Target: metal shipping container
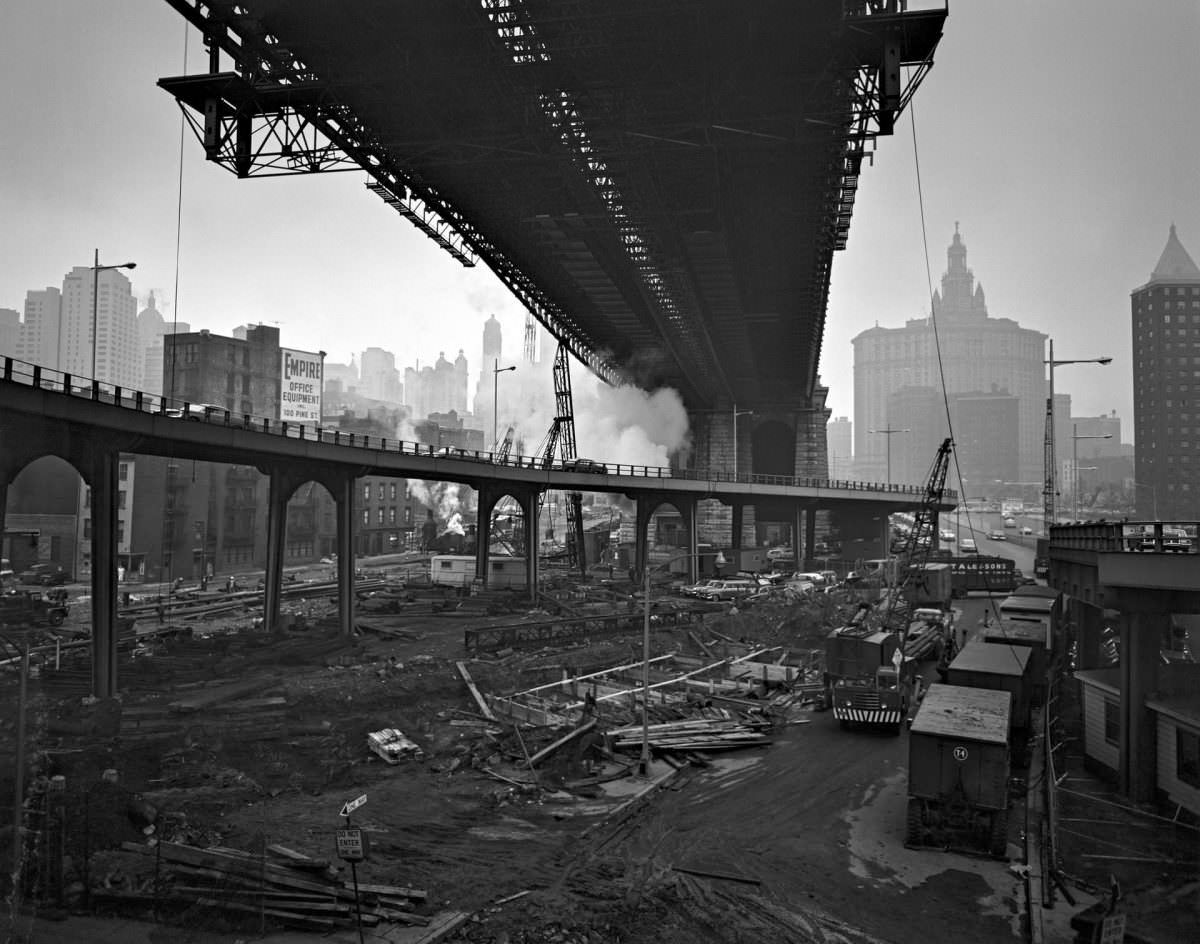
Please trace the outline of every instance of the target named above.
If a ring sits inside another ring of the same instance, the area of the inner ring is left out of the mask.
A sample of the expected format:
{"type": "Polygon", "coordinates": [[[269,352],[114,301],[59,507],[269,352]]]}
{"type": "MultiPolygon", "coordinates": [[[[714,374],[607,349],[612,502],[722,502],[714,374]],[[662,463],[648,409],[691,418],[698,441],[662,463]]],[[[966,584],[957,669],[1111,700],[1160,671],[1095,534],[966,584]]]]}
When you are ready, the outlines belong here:
{"type": "Polygon", "coordinates": [[[971,688],[1007,691],[1012,695],[1010,725],[1013,730],[1027,731],[1030,723],[1030,663],[1031,651],[1029,647],[973,640],[966,645],[950,665],[947,680],[949,684],[971,688]]]}
{"type": "Polygon", "coordinates": [[[906,840],[908,844],[955,848],[964,847],[985,850],[1000,857],[1007,846],[1010,711],[1012,696],[1006,691],[935,684],[930,687],[914,719],[909,736],[908,797],[906,840]]]}

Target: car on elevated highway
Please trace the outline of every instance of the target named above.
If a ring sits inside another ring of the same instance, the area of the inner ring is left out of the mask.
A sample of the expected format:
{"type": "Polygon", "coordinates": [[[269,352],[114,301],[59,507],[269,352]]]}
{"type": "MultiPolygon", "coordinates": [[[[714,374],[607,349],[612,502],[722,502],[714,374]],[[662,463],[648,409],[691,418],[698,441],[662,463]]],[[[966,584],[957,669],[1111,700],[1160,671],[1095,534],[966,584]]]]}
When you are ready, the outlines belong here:
{"type": "Polygon", "coordinates": [[[607,474],[608,470],[604,463],[594,460],[586,458],[565,459],[560,465],[564,471],[568,471],[598,474],[607,474]]]}
{"type": "Polygon", "coordinates": [[[164,415],[174,418],[182,418],[194,421],[206,421],[212,418],[223,418],[227,411],[225,407],[211,404],[193,404],[189,403],[177,408],[171,408],[164,410],[164,415]]]}

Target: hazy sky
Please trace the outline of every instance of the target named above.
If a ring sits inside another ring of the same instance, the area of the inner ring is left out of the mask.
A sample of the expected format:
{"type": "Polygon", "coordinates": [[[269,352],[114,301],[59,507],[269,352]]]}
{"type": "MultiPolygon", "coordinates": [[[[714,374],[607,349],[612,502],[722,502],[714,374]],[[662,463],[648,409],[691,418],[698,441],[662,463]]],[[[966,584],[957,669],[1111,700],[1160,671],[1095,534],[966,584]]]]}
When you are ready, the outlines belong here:
{"type": "MultiPolygon", "coordinates": [[[[190,131],[183,142],[179,266],[176,272],[176,228],[180,173],[180,117],[173,98],[155,86],[157,78],[205,69],[200,39],[163,0],[7,0],[0,32],[0,129],[0,306],[21,310],[27,289],[58,285],[73,265],[89,265],[97,246],[103,263],[138,261],[131,281],[140,300],[154,289],[164,312],[189,323],[223,334],[246,322],[279,323],[285,346],[326,351],[332,361],[346,361],[370,344],[392,349],[401,367],[464,350],[474,371],[479,365],[482,323],[493,311],[503,322],[506,354],[519,355],[523,311],[486,269],[464,269],[365,189],[361,172],[243,181],[207,162],[190,131]]],[[[1184,246],[1200,261],[1200,4],[1195,1],[972,0],[953,4],[934,67],[915,99],[915,114],[932,283],[939,283],[955,221],[959,221],[970,265],[986,290],[989,312],[1053,335],[1058,358],[1113,355],[1113,366],[1061,368],[1055,386],[1073,396],[1076,414],[1118,410],[1132,438],[1129,292],[1147,280],[1174,222],[1184,246]]],[[[911,128],[907,114],[862,176],[847,249],[835,256],[821,371],[835,415],[852,415],[852,336],[876,323],[894,327],[929,310],[911,128]]]]}

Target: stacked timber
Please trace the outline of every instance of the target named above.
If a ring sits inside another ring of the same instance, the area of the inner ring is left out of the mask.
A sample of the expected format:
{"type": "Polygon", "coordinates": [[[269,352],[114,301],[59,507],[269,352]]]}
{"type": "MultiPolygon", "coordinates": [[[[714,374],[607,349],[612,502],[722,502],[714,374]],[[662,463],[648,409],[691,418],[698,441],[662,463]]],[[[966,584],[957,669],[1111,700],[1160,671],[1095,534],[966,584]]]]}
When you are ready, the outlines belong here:
{"type": "Polygon", "coordinates": [[[325,932],[355,926],[361,913],[361,926],[376,927],[381,921],[423,926],[430,924],[430,918],[413,912],[427,901],[427,891],[394,885],[358,884],[358,903],[352,882],[343,879],[324,859],[314,859],[283,846],[268,846],[266,856],[223,847],[201,848],[178,843],[162,842],[154,846],[126,842],[123,850],[159,859],[166,877],[156,897],[156,907],[175,905],[188,910],[199,908],[264,918],[276,924],[297,929],[325,932]]]}
{"type": "Polygon", "coordinates": [[[287,702],[280,688],[269,680],[254,679],[196,688],[167,704],[128,705],[122,708],[121,736],[126,739],[150,739],[177,736],[187,729],[200,728],[210,736],[235,737],[240,740],[268,740],[282,737],[285,733],[287,702]]]}
{"type": "MultiPolygon", "coordinates": [[[[655,751],[696,752],[711,752],[769,745],[770,741],[761,724],[731,720],[698,719],[649,725],[647,733],[650,745],[655,751]]],[[[635,725],[610,731],[614,750],[634,751],[641,749],[643,734],[642,726],[635,725]]]]}

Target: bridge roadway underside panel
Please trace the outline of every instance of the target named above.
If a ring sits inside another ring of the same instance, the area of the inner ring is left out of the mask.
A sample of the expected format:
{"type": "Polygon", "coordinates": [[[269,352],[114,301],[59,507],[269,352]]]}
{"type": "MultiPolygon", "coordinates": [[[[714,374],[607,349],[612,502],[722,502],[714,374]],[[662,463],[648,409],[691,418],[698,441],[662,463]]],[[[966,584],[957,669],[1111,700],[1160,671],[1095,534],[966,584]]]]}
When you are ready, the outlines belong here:
{"type": "Polygon", "coordinates": [[[371,173],[385,200],[459,258],[483,260],[575,355],[609,379],[631,378],[650,389],[670,385],[693,404],[715,406],[729,398],[747,407],[803,401],[815,387],[833,254],[845,244],[864,159],[877,135],[889,134],[902,105],[931,64],[947,12],[835,0],[768,0],[746,5],[714,0],[581,3],[501,2],[382,3],[377,0],[168,0],[237,59],[233,71],[160,80],[200,121],[209,157],[248,177],[261,157],[264,173],[311,172],[338,149],[371,173]],[[252,149],[251,122],[274,117],[288,103],[337,146],[324,149],[292,135],[272,163],[252,149]],[[247,140],[228,143],[211,126],[233,127],[245,118],[247,140]]]}

